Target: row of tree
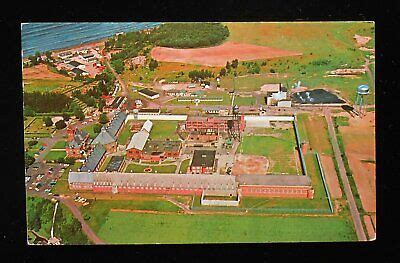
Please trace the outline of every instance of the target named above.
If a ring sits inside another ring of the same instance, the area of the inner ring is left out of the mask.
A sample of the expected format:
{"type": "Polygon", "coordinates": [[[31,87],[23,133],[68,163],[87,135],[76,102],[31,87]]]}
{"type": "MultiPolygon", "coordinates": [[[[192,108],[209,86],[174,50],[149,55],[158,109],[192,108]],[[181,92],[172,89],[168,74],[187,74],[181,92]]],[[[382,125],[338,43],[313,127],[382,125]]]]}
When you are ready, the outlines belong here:
{"type": "Polygon", "coordinates": [[[54,93],[48,92],[43,93],[41,92],[24,92],[24,100],[25,112],[29,114],[25,116],[29,116],[35,112],[41,113],[52,112],[61,112],[68,108],[72,100],[72,99],[67,96],[63,94],[54,93]]]}
{"type": "MultiPolygon", "coordinates": [[[[54,235],[62,239],[63,244],[74,244],[79,245],[90,244],[90,242],[83,232],[79,221],[61,204],[57,210],[54,227],[54,235]]],[[[36,231],[43,229],[45,233],[50,233],[55,204],[46,199],[34,197],[27,197],[27,209],[28,229],[36,231]]]]}
{"type": "Polygon", "coordinates": [[[214,73],[208,70],[201,69],[203,70],[194,70],[189,72],[188,74],[189,78],[193,81],[199,81],[214,77],[214,73]]]}

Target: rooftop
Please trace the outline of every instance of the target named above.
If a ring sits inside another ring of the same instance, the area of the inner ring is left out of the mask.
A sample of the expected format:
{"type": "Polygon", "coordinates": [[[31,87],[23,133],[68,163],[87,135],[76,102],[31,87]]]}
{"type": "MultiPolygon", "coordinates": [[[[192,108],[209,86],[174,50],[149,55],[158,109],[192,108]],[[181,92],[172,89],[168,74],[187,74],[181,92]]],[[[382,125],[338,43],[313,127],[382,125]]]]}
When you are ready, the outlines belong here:
{"type": "Polygon", "coordinates": [[[79,67],[77,66],[83,65],[83,64],[77,61],[70,61],[68,64],[74,67],[79,67]]]}
{"type": "Polygon", "coordinates": [[[149,136],[149,132],[145,131],[146,130],[142,130],[134,134],[133,135],[126,149],[127,150],[135,148],[136,149],[142,151],[146,143],[149,136]]]}
{"type": "Polygon", "coordinates": [[[124,123],[126,118],[127,118],[127,114],[125,112],[121,111],[122,112],[118,112],[113,118],[109,124],[107,128],[107,132],[112,136],[115,137],[121,127],[124,123]]]}
{"type": "Polygon", "coordinates": [[[216,151],[212,150],[195,150],[194,153],[192,161],[191,166],[199,167],[212,167],[214,166],[216,151]]]}
{"type": "Polygon", "coordinates": [[[92,142],[93,145],[100,144],[104,145],[115,142],[116,140],[103,126],[100,133],[97,136],[92,142]]]}
{"type": "Polygon", "coordinates": [[[181,143],[180,141],[149,141],[145,146],[143,152],[147,153],[148,154],[154,152],[167,152],[165,151],[174,152],[179,151],[181,143]]]}
{"type": "Polygon", "coordinates": [[[95,170],[99,163],[102,158],[106,152],[106,148],[101,144],[97,144],[90,155],[86,160],[82,167],[81,167],[80,171],[85,172],[91,171],[95,171],[95,170]]]}
{"type": "Polygon", "coordinates": [[[235,177],[240,185],[265,185],[288,186],[307,186],[311,185],[311,181],[308,176],[298,175],[239,175],[235,177]]]}
{"type": "Polygon", "coordinates": [[[124,156],[112,156],[106,168],[106,171],[111,172],[117,172],[121,166],[123,162],[124,158],[124,156]]]}
{"type": "Polygon", "coordinates": [[[158,95],[158,93],[149,89],[145,88],[142,89],[137,92],[142,93],[148,96],[153,96],[158,95]]]}

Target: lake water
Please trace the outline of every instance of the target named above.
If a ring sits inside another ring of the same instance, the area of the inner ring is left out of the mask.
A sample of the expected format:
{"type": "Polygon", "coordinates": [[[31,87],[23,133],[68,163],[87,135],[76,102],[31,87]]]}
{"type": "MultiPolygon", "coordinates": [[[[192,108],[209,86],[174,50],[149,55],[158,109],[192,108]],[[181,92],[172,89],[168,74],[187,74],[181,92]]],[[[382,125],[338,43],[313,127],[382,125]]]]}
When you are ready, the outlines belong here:
{"type": "Polygon", "coordinates": [[[118,22],[114,23],[104,22],[95,22],[91,23],[85,22],[83,23],[33,23],[23,24],[21,29],[22,49],[24,57],[32,55],[37,51],[43,52],[49,50],[53,50],[95,41],[111,36],[119,32],[125,32],[136,31],[157,26],[160,22],[118,22]]]}

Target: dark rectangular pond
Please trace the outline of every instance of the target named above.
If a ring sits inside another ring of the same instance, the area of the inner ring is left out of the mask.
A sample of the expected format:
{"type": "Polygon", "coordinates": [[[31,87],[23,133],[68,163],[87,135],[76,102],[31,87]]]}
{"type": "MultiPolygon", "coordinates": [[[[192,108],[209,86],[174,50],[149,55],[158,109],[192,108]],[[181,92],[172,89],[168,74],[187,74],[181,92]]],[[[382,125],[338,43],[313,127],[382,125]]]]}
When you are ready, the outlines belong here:
{"type": "Polygon", "coordinates": [[[292,100],[294,103],[307,104],[337,104],[344,103],[346,102],[338,97],[338,96],[323,89],[314,89],[316,90],[312,90],[294,93],[292,96],[292,100]]]}

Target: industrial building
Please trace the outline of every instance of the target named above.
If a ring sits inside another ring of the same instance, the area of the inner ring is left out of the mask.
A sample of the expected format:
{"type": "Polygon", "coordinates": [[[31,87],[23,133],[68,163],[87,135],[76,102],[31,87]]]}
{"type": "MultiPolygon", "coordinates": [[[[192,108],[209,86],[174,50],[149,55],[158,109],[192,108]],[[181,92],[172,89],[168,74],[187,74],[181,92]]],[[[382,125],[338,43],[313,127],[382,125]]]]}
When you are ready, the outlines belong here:
{"type": "MultiPolygon", "coordinates": [[[[186,131],[191,132],[196,131],[209,132],[214,132],[218,134],[222,132],[228,132],[229,128],[228,125],[228,121],[233,119],[229,116],[217,116],[215,117],[188,117],[185,123],[185,127],[186,131]]],[[[234,121],[233,125],[235,129],[239,130],[243,132],[245,128],[245,123],[243,114],[238,119],[238,121],[234,121]]]]}
{"type": "Polygon", "coordinates": [[[193,156],[192,161],[189,168],[190,172],[198,174],[200,173],[203,174],[209,173],[213,173],[215,169],[216,160],[215,159],[216,151],[212,150],[195,150],[193,156]]]}

